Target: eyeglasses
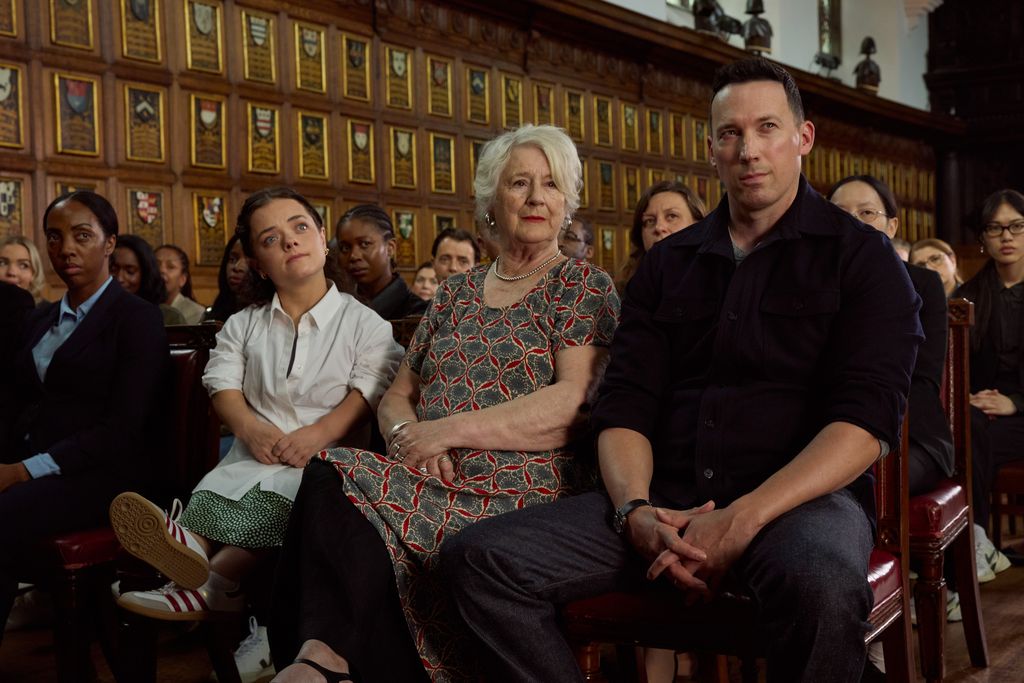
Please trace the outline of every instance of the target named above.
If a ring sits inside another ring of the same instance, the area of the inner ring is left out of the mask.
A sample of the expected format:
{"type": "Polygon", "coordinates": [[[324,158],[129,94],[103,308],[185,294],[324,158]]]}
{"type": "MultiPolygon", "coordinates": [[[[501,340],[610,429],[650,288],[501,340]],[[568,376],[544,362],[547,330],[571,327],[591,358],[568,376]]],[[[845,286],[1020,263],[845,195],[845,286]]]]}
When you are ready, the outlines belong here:
{"type": "Polygon", "coordinates": [[[890,216],[881,211],[869,209],[863,209],[855,212],[855,216],[864,223],[871,223],[878,217],[890,218],[890,216]]]}
{"type": "Polygon", "coordinates": [[[577,236],[573,233],[568,231],[562,232],[562,239],[567,242],[580,243],[589,243],[584,239],[577,236]]]}
{"type": "Polygon", "coordinates": [[[986,224],[983,229],[985,235],[989,237],[1000,237],[1005,230],[1009,231],[1011,235],[1019,235],[1024,233],[1024,220],[1019,220],[1007,224],[991,223],[986,224]]]}
{"type": "Polygon", "coordinates": [[[936,267],[940,266],[948,257],[944,254],[933,254],[933,255],[924,259],[913,262],[912,265],[923,267],[929,266],[936,267]]]}

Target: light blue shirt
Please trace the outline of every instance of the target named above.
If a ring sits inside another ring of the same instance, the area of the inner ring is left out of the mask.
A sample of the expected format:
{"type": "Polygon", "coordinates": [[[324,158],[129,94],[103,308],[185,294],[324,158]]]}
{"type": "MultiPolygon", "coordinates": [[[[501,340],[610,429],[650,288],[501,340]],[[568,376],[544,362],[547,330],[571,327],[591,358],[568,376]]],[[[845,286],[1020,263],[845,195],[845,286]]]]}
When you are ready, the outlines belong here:
{"type": "MultiPolygon", "coordinates": [[[[48,368],[56,352],[65,342],[84,319],[112,281],[113,277],[109,277],[98,290],[75,309],[71,308],[67,293],[61,299],[57,322],[41,338],[32,351],[33,359],[40,381],[44,382],[48,368]]],[[[41,453],[27,459],[22,462],[31,477],[36,478],[60,474],[61,470],[49,453],[41,453]]]]}

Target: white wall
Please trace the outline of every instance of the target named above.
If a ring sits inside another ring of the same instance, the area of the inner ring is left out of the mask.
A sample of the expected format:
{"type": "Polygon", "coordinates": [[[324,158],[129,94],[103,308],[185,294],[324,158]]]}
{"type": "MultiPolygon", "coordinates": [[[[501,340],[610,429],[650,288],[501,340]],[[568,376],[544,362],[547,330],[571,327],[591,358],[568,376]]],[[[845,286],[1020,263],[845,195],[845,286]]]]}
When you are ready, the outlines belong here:
{"type": "MultiPolygon", "coordinates": [[[[923,79],[928,45],[927,17],[922,17],[913,30],[909,29],[903,2],[892,0],[845,0],[842,4],[842,63],[832,75],[851,87],[855,85],[854,68],[861,58],[859,50],[862,39],[869,35],[874,38],[878,52],[872,57],[882,69],[879,96],[921,109],[928,109],[928,93],[923,79]]],[[[817,74],[820,68],[812,62],[817,49],[817,0],[764,0],[765,12],[761,16],[769,21],[773,29],[772,58],[784,64],[817,74]]],[[[606,0],[612,3],[673,24],[693,28],[693,14],[661,0],[606,0]]],[[[718,0],[727,13],[744,23],[749,17],[745,14],[746,0],[718,0]]],[[[742,37],[732,36],[729,43],[742,49],[742,37]]]]}

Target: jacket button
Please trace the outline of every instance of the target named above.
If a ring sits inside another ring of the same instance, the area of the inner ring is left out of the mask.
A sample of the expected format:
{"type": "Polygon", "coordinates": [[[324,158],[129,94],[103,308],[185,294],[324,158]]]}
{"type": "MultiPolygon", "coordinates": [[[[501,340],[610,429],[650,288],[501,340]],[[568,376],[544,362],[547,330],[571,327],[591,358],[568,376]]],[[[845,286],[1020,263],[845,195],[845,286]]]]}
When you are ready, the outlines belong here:
{"type": "Polygon", "coordinates": [[[713,478],[714,473],[712,469],[710,468],[706,468],[703,472],[704,475],[706,479],[710,479],[713,478]]]}
{"type": "Polygon", "coordinates": [[[728,311],[726,315],[727,320],[731,321],[735,321],[738,319],[738,315],[733,311],[728,311]]]}
{"type": "Polygon", "coordinates": [[[710,418],[709,418],[704,421],[704,426],[709,429],[713,429],[715,425],[714,420],[710,418]]]}
{"type": "Polygon", "coordinates": [[[683,313],[683,309],[680,307],[678,307],[673,309],[673,314],[677,316],[681,316],[683,313]]]}
{"type": "Polygon", "coordinates": [[[793,301],[793,306],[795,310],[801,310],[805,307],[805,303],[802,299],[797,299],[793,301]]]}

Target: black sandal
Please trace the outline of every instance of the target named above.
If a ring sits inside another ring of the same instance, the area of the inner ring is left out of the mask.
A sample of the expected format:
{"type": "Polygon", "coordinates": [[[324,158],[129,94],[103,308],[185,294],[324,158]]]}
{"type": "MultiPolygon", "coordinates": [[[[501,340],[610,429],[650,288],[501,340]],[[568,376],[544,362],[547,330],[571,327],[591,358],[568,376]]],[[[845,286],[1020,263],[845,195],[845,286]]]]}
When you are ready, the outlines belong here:
{"type": "Polygon", "coordinates": [[[341,683],[345,681],[356,681],[349,673],[344,673],[331,670],[316,662],[308,659],[301,658],[294,660],[294,663],[303,664],[309,666],[325,677],[326,683],[341,683]]]}

